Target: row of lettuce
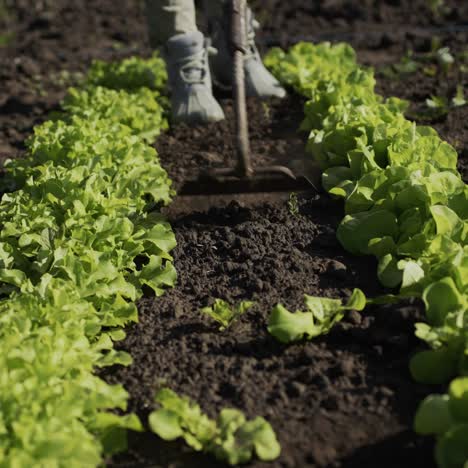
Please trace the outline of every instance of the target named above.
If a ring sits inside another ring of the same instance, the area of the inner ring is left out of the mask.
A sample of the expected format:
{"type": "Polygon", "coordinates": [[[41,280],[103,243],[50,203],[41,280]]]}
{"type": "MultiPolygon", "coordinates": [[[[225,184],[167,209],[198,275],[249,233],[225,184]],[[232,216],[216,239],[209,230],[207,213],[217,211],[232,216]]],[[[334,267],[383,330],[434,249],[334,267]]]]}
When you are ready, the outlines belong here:
{"type": "Polygon", "coordinates": [[[26,158],[7,162],[3,197],[0,206],[0,277],[2,297],[0,307],[0,465],[14,467],[68,467],[99,466],[103,455],[124,448],[126,440],[125,429],[141,430],[141,422],[132,414],[120,416],[114,410],[126,410],[127,392],[119,385],[109,385],[94,374],[95,368],[131,362],[130,355],[114,349],[114,342],[125,337],[122,326],[137,320],[136,300],[141,296],[143,286],[151,287],[158,296],[177,279],[170,252],[177,244],[171,228],[158,213],[158,207],[171,201],[171,183],[149,143],[167,124],[164,114],[164,100],[159,91],[165,82],[165,67],[156,56],[145,63],[134,58],[115,65],[94,64],[83,87],[70,90],[63,104],[64,111],[35,129],[34,134],[27,142],[28,150],[26,158]]]}
{"type": "Polygon", "coordinates": [[[406,102],[396,98],[384,99],[375,92],[375,80],[372,70],[358,66],[353,48],[345,44],[333,45],[300,43],[286,52],[274,48],[266,58],[266,63],[279,79],[307,98],[302,129],[309,132],[308,150],[323,169],[323,186],[332,195],[344,199],[346,215],[337,231],[338,239],[347,250],[356,254],[373,255],[378,259],[378,277],[383,285],[399,292],[384,298],[389,302],[404,297],[419,297],[424,301],[427,321],[417,325],[416,333],[429,347],[411,358],[410,369],[416,380],[428,383],[444,383],[452,379],[448,394],[430,396],[420,405],[415,422],[417,432],[437,435],[436,458],[441,468],[466,468],[468,461],[468,376],[468,339],[468,189],[457,170],[457,152],[430,127],[417,125],[405,118],[406,102]]]}

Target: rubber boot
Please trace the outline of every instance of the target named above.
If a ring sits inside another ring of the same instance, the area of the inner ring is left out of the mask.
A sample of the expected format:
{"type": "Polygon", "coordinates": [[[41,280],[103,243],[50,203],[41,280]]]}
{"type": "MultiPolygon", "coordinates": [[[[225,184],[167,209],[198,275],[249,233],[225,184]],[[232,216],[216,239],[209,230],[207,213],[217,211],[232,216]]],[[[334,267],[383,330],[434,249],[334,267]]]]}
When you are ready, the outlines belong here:
{"type": "Polygon", "coordinates": [[[172,93],[171,98],[173,119],[178,122],[183,122],[193,125],[214,122],[224,119],[224,114],[219,104],[213,96],[212,91],[212,84],[208,61],[208,56],[211,51],[206,42],[201,32],[197,31],[176,35],[167,41],[165,51],[166,60],[168,68],[169,82],[172,93]]]}
{"type": "MultiPolygon", "coordinates": [[[[272,97],[282,98],[286,96],[286,91],[267,69],[265,68],[255,43],[255,31],[259,26],[258,22],[254,19],[251,9],[247,7],[246,19],[248,50],[244,60],[246,87],[246,92],[248,96],[258,97],[264,99],[272,97]]],[[[210,57],[210,62],[214,80],[221,88],[228,89],[232,87],[232,54],[230,48],[230,41],[229,37],[230,25],[229,5],[226,3],[224,14],[220,15],[216,19],[211,16],[209,26],[213,46],[217,49],[218,53],[210,57]]]]}

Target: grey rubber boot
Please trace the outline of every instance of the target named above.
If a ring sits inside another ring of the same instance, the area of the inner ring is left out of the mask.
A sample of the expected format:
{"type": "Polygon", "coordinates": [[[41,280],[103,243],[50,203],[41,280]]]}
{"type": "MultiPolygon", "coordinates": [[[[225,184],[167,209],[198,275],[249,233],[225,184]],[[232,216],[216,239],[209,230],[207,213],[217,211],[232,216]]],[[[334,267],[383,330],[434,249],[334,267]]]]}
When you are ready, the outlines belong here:
{"type": "MultiPolygon", "coordinates": [[[[255,44],[255,31],[259,26],[258,22],[254,19],[251,9],[247,8],[246,26],[247,30],[248,51],[245,57],[245,69],[246,91],[247,95],[261,98],[263,99],[273,97],[284,98],[287,92],[265,67],[255,44]]],[[[225,89],[231,88],[232,84],[232,62],[229,37],[229,20],[228,6],[222,17],[217,19],[211,19],[210,29],[213,46],[218,50],[218,54],[214,55],[210,58],[211,67],[216,84],[225,89]]]]}
{"type": "Polygon", "coordinates": [[[208,61],[208,56],[210,49],[207,45],[200,31],[176,35],[166,42],[165,55],[168,68],[169,82],[172,93],[171,99],[172,105],[172,115],[174,120],[192,125],[214,122],[224,119],[224,113],[212,93],[212,85],[208,61]]]}

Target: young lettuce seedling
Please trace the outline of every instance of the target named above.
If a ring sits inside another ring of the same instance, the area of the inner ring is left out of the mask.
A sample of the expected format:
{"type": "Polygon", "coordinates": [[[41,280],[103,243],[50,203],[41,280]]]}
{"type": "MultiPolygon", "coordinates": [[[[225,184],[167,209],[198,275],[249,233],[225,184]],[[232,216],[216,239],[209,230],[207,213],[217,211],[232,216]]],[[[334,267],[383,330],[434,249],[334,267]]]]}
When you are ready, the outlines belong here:
{"type": "Polygon", "coordinates": [[[180,396],[168,388],[163,388],[156,395],[155,399],[162,407],[149,415],[149,423],[151,430],[164,440],[174,440],[182,436],[187,444],[196,450],[210,453],[220,460],[232,465],[249,462],[255,454],[261,461],[270,461],[276,459],[281,451],[276,435],[269,423],[260,416],[248,422],[241,411],[234,409],[223,409],[215,421],[203,413],[199,405],[184,396],[180,396]]]}
{"type": "Polygon", "coordinates": [[[238,305],[232,306],[227,302],[221,299],[216,299],[213,306],[201,309],[201,312],[207,314],[221,325],[219,329],[220,331],[224,331],[226,329],[236,320],[255,304],[253,301],[241,301],[238,305]]]}
{"type": "Polygon", "coordinates": [[[358,311],[363,310],[366,304],[366,299],[364,294],[360,289],[355,289],[347,303],[343,305],[341,299],[333,299],[316,297],[305,295],[305,301],[308,311],[306,312],[297,311],[294,313],[289,312],[285,307],[280,304],[276,305],[270,316],[268,326],[268,330],[275,338],[283,343],[288,343],[300,340],[303,338],[311,339],[317,336],[328,333],[334,325],[343,318],[345,310],[353,309],[358,311]]]}
{"type": "Polygon", "coordinates": [[[294,216],[298,216],[299,214],[299,207],[297,194],[293,191],[290,195],[288,202],[288,208],[290,213],[294,216]]]}

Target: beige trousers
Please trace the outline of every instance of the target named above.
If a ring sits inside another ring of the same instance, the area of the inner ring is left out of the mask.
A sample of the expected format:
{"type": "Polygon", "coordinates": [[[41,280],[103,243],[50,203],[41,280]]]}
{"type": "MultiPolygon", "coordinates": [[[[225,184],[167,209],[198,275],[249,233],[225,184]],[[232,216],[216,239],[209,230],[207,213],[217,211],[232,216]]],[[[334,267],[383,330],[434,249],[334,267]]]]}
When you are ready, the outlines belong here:
{"type": "MultiPolygon", "coordinates": [[[[146,6],[146,12],[149,29],[150,39],[152,47],[156,48],[162,45],[172,36],[178,34],[197,31],[195,4],[194,0],[145,0],[146,6]]],[[[203,0],[204,11],[208,18],[219,17],[223,12],[224,5],[227,0],[203,0]]]]}

